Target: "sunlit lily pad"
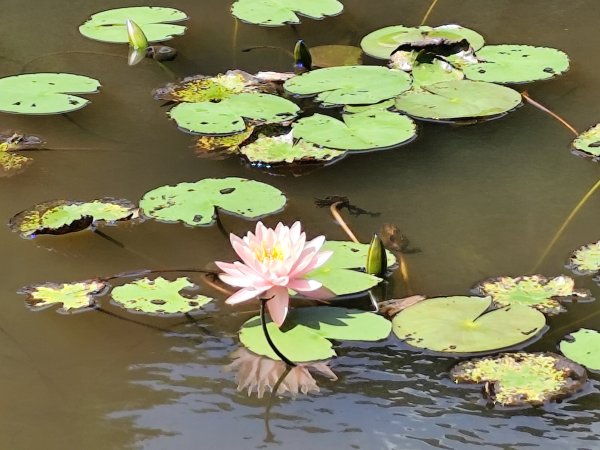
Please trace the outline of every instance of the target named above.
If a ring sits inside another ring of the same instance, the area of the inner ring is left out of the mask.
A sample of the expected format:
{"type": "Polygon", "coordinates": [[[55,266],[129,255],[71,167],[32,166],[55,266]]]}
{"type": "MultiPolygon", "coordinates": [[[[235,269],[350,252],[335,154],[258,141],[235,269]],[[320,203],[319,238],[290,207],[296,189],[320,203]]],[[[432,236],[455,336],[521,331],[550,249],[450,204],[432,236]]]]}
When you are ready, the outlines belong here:
{"type": "Polygon", "coordinates": [[[564,312],[565,308],[561,305],[560,300],[579,298],[584,299],[590,295],[589,291],[576,290],[572,278],[564,276],[549,278],[538,275],[533,276],[511,277],[500,277],[488,279],[475,286],[474,293],[486,296],[491,296],[495,304],[501,306],[507,306],[519,304],[532,307],[546,314],[552,315],[564,312]]]}
{"type": "Polygon", "coordinates": [[[593,330],[582,328],[576,332],[569,334],[560,344],[560,350],[565,356],[578,363],[583,365],[591,370],[600,371],[600,332],[593,330]]]}
{"type": "Polygon", "coordinates": [[[511,347],[522,343],[538,335],[545,325],[545,316],[540,312],[532,308],[518,304],[499,309],[489,310],[492,303],[492,298],[456,296],[427,299],[401,311],[393,319],[394,332],[401,339],[414,347],[445,353],[467,353],[486,352],[511,347]]]}
{"type": "Polygon", "coordinates": [[[15,152],[20,150],[37,149],[41,148],[45,144],[42,140],[35,136],[27,136],[16,133],[8,135],[0,135],[0,177],[8,177],[21,172],[29,165],[33,162],[33,159],[16,153],[15,152]]]}
{"type": "Polygon", "coordinates": [[[451,24],[433,28],[426,26],[417,27],[393,26],[383,28],[370,33],[363,38],[360,45],[365,53],[373,57],[383,59],[389,59],[391,55],[400,45],[426,41],[432,41],[438,39],[445,39],[453,41],[459,41],[465,38],[476,51],[484,45],[484,41],[483,37],[473,30],[456,25],[451,24]]]}
{"type": "Polygon", "coordinates": [[[211,225],[214,221],[215,206],[229,213],[241,216],[248,219],[256,219],[277,212],[283,208],[286,202],[285,196],[276,188],[261,182],[235,177],[218,179],[204,179],[194,183],[188,182],[180,183],[174,186],[162,186],[147,192],[140,201],[140,207],[146,216],[165,222],[176,222],[180,221],[191,226],[211,225]]]}
{"type": "Polygon", "coordinates": [[[116,303],[124,308],[138,312],[153,314],[179,314],[188,313],[199,309],[214,299],[201,295],[190,297],[183,296],[179,291],[186,290],[193,290],[199,288],[186,278],[182,277],[172,281],[159,277],[154,279],[143,278],[121,286],[115,287],[112,291],[111,296],[116,303]]]}
{"type": "Polygon", "coordinates": [[[27,295],[26,303],[31,309],[36,310],[45,309],[52,306],[59,305],[62,307],[57,312],[65,313],[76,312],[94,307],[96,304],[95,298],[104,294],[109,286],[105,282],[98,280],[89,280],[85,281],[68,283],[47,283],[25,287],[18,292],[27,295]]]}
{"type": "Polygon", "coordinates": [[[521,95],[516,91],[507,87],[485,82],[480,82],[465,80],[457,80],[444,82],[423,86],[418,90],[411,90],[400,95],[396,100],[396,108],[414,117],[433,120],[449,120],[465,118],[479,118],[502,115],[512,110],[521,104],[521,95]]]}
{"type": "Polygon", "coordinates": [[[594,158],[600,158],[600,124],[598,124],[593,127],[587,130],[581,134],[574,140],[573,145],[574,149],[581,152],[594,158]]]}
{"type": "Polygon", "coordinates": [[[551,78],[568,70],[569,66],[568,56],[563,52],[557,49],[522,45],[490,45],[479,49],[476,53],[477,58],[480,62],[476,64],[466,64],[462,69],[467,79],[497,83],[522,83],[551,78]]]}
{"type": "Polygon", "coordinates": [[[254,131],[255,127],[248,126],[246,130],[232,135],[218,136],[220,135],[202,135],[197,138],[195,142],[196,155],[202,158],[222,159],[225,157],[238,153],[241,145],[248,140],[254,131]]]}
{"type": "Polygon", "coordinates": [[[281,26],[285,24],[295,24],[300,23],[299,15],[315,19],[321,19],[341,13],[343,9],[343,4],[336,0],[237,0],[232,6],[231,10],[233,15],[244,22],[266,26],[281,26]]]}
{"type": "Polygon", "coordinates": [[[12,217],[8,223],[11,230],[20,233],[22,237],[31,238],[43,234],[50,234],[57,235],[84,230],[94,224],[103,223],[113,224],[119,221],[127,220],[137,216],[137,207],[127,200],[108,198],[104,198],[87,202],[60,200],[46,202],[36,205],[30,209],[21,212],[12,217]]]}
{"type": "Polygon", "coordinates": [[[312,59],[312,63],[313,67],[321,68],[343,66],[356,66],[362,64],[362,49],[358,47],[346,45],[323,45],[321,46],[311,47],[310,52],[312,59]]]}
{"type": "MultiPolygon", "coordinates": [[[[270,336],[277,347],[284,355],[294,361],[300,362],[326,359],[336,355],[328,339],[341,340],[375,341],[387,338],[391,330],[391,323],[383,317],[373,313],[357,310],[335,307],[309,307],[293,309],[289,313],[283,326],[279,328],[269,320],[267,325],[270,336]]],[[[240,330],[240,339],[243,345],[255,353],[274,359],[279,360],[268,344],[263,334],[259,317],[254,317],[245,323],[240,330]]]]}
{"type": "Polygon", "coordinates": [[[168,40],[177,35],[182,35],[187,27],[173,24],[187,19],[187,15],[183,12],[173,8],[145,6],[112,9],[93,14],[89,20],[79,27],[80,33],[86,37],[100,41],[114,43],[129,43],[126,25],[128,19],[134,21],[141,29],[149,42],[158,42],[168,40]]]}
{"type": "Polygon", "coordinates": [[[377,66],[346,66],[344,67],[332,67],[314,70],[292,78],[284,83],[284,89],[290,93],[297,95],[306,96],[318,94],[316,100],[325,106],[338,105],[359,105],[376,103],[394,97],[410,88],[411,83],[410,76],[404,72],[377,66]]]}
{"type": "Polygon", "coordinates": [[[367,110],[361,112],[343,115],[343,122],[332,117],[320,114],[316,114],[301,119],[293,125],[294,137],[325,147],[343,150],[368,150],[393,147],[410,140],[416,136],[416,125],[409,117],[384,110],[367,110]]]}
{"type": "Polygon", "coordinates": [[[455,68],[451,65],[443,61],[435,59],[432,63],[416,64],[412,70],[413,82],[413,89],[417,90],[419,88],[441,82],[460,80],[464,79],[464,74],[459,70],[455,68]]]}
{"type": "Polygon", "coordinates": [[[571,256],[569,260],[569,267],[576,273],[580,275],[585,275],[594,274],[600,271],[600,241],[585,245],[576,250],[571,256]]]}
{"type": "Polygon", "coordinates": [[[19,114],[54,114],[75,111],[87,105],[89,100],[70,94],[83,94],[96,93],[101,84],[95,79],[84,76],[65,73],[33,73],[0,78],[0,111],[19,114]]]}
{"type": "Polygon", "coordinates": [[[541,405],[549,401],[565,398],[581,389],[588,378],[584,368],[554,353],[520,353],[504,354],[462,362],[452,369],[451,376],[457,383],[485,383],[485,394],[492,402],[507,406],[541,405]]]}

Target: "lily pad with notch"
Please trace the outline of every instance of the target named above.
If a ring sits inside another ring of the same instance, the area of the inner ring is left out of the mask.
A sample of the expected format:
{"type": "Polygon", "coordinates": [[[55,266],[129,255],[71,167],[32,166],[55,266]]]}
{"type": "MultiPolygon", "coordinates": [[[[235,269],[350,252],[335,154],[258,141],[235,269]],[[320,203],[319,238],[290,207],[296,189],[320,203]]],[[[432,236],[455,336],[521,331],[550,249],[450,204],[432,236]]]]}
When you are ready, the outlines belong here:
{"type": "Polygon", "coordinates": [[[299,15],[314,19],[322,19],[328,16],[334,16],[340,14],[343,10],[343,4],[336,0],[238,0],[233,3],[231,10],[233,16],[245,22],[265,26],[282,26],[286,24],[296,24],[300,23],[299,15]]]}
{"type": "Polygon", "coordinates": [[[103,295],[109,289],[109,285],[103,281],[94,279],[90,280],[68,283],[47,283],[28,286],[19,290],[18,293],[27,295],[26,303],[31,310],[40,310],[58,305],[62,306],[57,311],[60,313],[65,313],[78,312],[91,309],[96,306],[96,297],[103,295]]]}
{"type": "Polygon", "coordinates": [[[600,332],[593,330],[583,328],[568,335],[560,344],[560,351],[568,358],[594,371],[600,371],[600,332]]]}
{"type": "Polygon", "coordinates": [[[600,124],[598,124],[582,133],[574,140],[572,145],[575,151],[591,157],[595,160],[600,159],[600,124]]]}

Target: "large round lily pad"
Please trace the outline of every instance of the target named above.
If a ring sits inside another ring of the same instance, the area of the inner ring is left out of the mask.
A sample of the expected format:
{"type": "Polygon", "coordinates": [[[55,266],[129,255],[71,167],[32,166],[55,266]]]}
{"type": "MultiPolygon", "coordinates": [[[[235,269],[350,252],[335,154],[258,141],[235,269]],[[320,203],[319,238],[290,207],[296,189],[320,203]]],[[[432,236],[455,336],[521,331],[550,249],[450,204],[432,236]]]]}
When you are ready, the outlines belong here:
{"type": "Polygon", "coordinates": [[[404,72],[377,66],[362,66],[331,67],[311,71],[287,80],[284,84],[285,90],[292,94],[305,96],[318,94],[316,100],[326,106],[337,105],[357,105],[377,103],[383,100],[394,97],[410,88],[411,83],[410,76],[404,72]]]}
{"type": "Polygon", "coordinates": [[[600,158],[600,124],[597,124],[584,132],[577,137],[572,144],[574,149],[585,154],[594,158],[600,158]]]}
{"type": "Polygon", "coordinates": [[[475,64],[466,64],[462,69],[467,79],[497,83],[522,83],[551,78],[568,70],[569,66],[568,56],[563,52],[557,49],[522,45],[491,45],[482,48],[476,52],[477,59],[482,62],[475,64]]]}
{"type": "Polygon", "coordinates": [[[416,125],[409,117],[384,110],[377,110],[373,109],[354,113],[343,114],[343,122],[332,117],[320,114],[316,114],[301,119],[293,125],[294,136],[321,146],[342,150],[369,150],[393,147],[408,141],[416,136],[416,125]]]}
{"type": "Polygon", "coordinates": [[[414,347],[445,353],[465,353],[488,352],[518,345],[538,335],[545,325],[545,315],[534,309],[520,304],[493,310],[488,310],[492,304],[492,298],[456,296],[433,298],[420,302],[398,313],[393,320],[394,332],[398,337],[414,347]]]}
{"type": "Polygon", "coordinates": [[[0,111],[19,114],[54,114],[75,111],[87,105],[89,100],[70,94],[83,94],[96,93],[101,84],[95,79],[84,76],[65,73],[33,73],[0,78],[0,111]]]}
{"type": "Polygon", "coordinates": [[[587,380],[585,369],[569,360],[553,353],[527,353],[519,352],[471,360],[460,363],[451,370],[451,377],[458,383],[485,383],[486,387],[484,391],[486,395],[491,401],[506,406],[541,405],[549,401],[564,398],[580,390],[587,380]]]}
{"type": "Polygon", "coordinates": [[[571,256],[569,260],[569,267],[576,273],[580,275],[585,275],[594,274],[600,271],[600,241],[585,245],[576,250],[571,256]]]}
{"type": "Polygon", "coordinates": [[[140,208],[146,216],[166,222],[176,222],[180,221],[192,227],[213,224],[216,206],[227,212],[250,219],[256,219],[277,212],[283,208],[286,202],[285,196],[277,189],[267,184],[256,181],[234,177],[220,179],[205,179],[193,183],[187,182],[178,184],[174,186],[162,186],[147,192],[140,201],[140,208]]]}
{"type": "Polygon", "coordinates": [[[27,295],[26,303],[31,309],[36,310],[44,309],[56,305],[62,305],[58,312],[64,313],[77,312],[91,308],[96,305],[95,298],[104,294],[109,287],[108,283],[98,280],[87,280],[85,281],[69,283],[47,283],[29,286],[22,288],[18,293],[27,295]]]}
{"type": "Polygon", "coordinates": [[[600,332],[594,330],[582,328],[576,332],[569,334],[560,344],[560,351],[566,356],[572,360],[586,367],[591,370],[600,371],[600,332]]]}
{"type": "Polygon", "coordinates": [[[507,87],[485,82],[480,82],[465,80],[455,80],[424,86],[420,89],[406,92],[397,97],[395,105],[397,109],[417,118],[436,120],[449,120],[467,118],[481,118],[505,114],[521,104],[521,95],[516,91],[507,87]]]}
{"type": "Polygon", "coordinates": [[[245,22],[266,26],[281,26],[285,24],[295,24],[300,23],[299,15],[305,16],[314,19],[321,19],[341,13],[343,9],[343,4],[336,0],[237,0],[232,6],[231,10],[233,15],[237,18],[245,22]]]}
{"type": "Polygon", "coordinates": [[[187,20],[187,15],[183,12],[173,8],[145,6],[112,9],[94,14],[89,20],[79,27],[79,31],[83,36],[100,41],[114,43],[128,43],[128,36],[125,22],[129,19],[136,23],[141,29],[149,42],[158,42],[168,40],[177,35],[182,35],[185,31],[186,27],[172,23],[187,20]]]}

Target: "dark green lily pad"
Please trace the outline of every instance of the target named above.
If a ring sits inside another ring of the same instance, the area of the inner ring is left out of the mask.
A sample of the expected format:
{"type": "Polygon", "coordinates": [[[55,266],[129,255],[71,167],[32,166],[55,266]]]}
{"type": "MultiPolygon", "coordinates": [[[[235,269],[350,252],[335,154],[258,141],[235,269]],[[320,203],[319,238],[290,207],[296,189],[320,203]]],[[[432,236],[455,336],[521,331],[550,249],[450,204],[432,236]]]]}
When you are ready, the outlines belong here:
{"type": "Polygon", "coordinates": [[[33,73],[0,78],[0,111],[9,113],[41,115],[71,112],[82,108],[88,104],[89,100],[70,94],[86,94],[98,92],[100,84],[97,80],[84,76],[65,73],[33,73]]]}
{"type": "Polygon", "coordinates": [[[173,8],[145,6],[112,9],[93,14],[89,20],[79,27],[80,33],[85,37],[103,42],[118,43],[129,43],[126,25],[128,19],[134,21],[141,29],[149,42],[159,42],[168,40],[177,35],[182,35],[187,28],[173,23],[187,20],[187,15],[183,12],[173,8]]]}
{"type": "Polygon", "coordinates": [[[600,332],[593,330],[582,328],[576,332],[569,334],[560,344],[560,351],[568,358],[586,367],[591,370],[600,371],[600,332]]]}
{"type": "Polygon", "coordinates": [[[485,383],[484,393],[492,402],[507,406],[514,406],[531,405],[538,406],[550,401],[565,398],[580,390],[588,379],[584,368],[554,353],[520,353],[504,354],[462,362],[452,369],[451,376],[456,383],[485,383]]]}
{"type": "Polygon", "coordinates": [[[564,52],[552,48],[536,47],[525,45],[492,45],[483,47],[476,52],[477,59],[482,62],[475,64],[468,64],[461,67],[467,79],[497,83],[522,83],[540,80],[548,79],[565,72],[569,69],[569,58],[564,52]]]}
{"type": "Polygon", "coordinates": [[[577,137],[572,144],[574,149],[596,159],[600,157],[600,124],[597,124],[584,132],[577,137]]]}
{"type": "Polygon", "coordinates": [[[287,24],[295,24],[300,23],[299,15],[315,19],[322,19],[328,16],[333,16],[341,13],[343,9],[343,4],[336,0],[237,0],[232,6],[231,11],[234,16],[242,21],[254,24],[266,26],[281,26],[287,24]]]}
{"type": "Polygon", "coordinates": [[[188,278],[182,277],[172,281],[159,277],[154,279],[143,278],[121,286],[115,287],[112,291],[111,296],[118,305],[129,310],[151,314],[158,314],[163,315],[188,313],[199,309],[214,299],[201,295],[186,297],[179,292],[185,290],[194,290],[199,287],[190,282],[188,278]]]}
{"type": "Polygon", "coordinates": [[[569,260],[569,266],[576,274],[583,275],[587,275],[594,274],[600,271],[600,241],[580,247],[572,254],[569,260]]]}
{"type": "Polygon", "coordinates": [[[0,135],[0,177],[8,177],[20,173],[29,165],[33,162],[33,159],[16,153],[14,153],[20,150],[38,149],[43,147],[44,143],[41,139],[35,136],[27,136],[16,133],[8,135],[0,135]]]}
{"type": "Polygon", "coordinates": [[[412,90],[404,93],[397,97],[395,105],[397,109],[417,118],[433,120],[450,120],[468,118],[482,118],[502,115],[514,109],[521,104],[521,95],[516,91],[507,87],[489,83],[464,80],[441,82],[431,85],[423,86],[418,90],[412,90]]]}
{"type": "Polygon", "coordinates": [[[312,67],[322,68],[344,66],[356,66],[362,64],[362,49],[358,47],[346,45],[323,45],[310,48],[310,54],[312,58],[312,67]]]}
{"type": "Polygon", "coordinates": [[[538,335],[546,324],[545,316],[540,312],[532,308],[518,304],[503,308],[489,310],[492,304],[492,298],[457,296],[427,299],[401,311],[393,319],[394,332],[402,340],[414,347],[445,353],[472,353],[493,351],[518,345],[538,335]]]}
{"type": "Polygon", "coordinates": [[[26,304],[33,310],[39,310],[48,308],[57,305],[62,306],[57,312],[64,313],[77,312],[93,308],[96,304],[95,298],[104,294],[110,286],[106,283],[99,280],[87,280],[85,281],[66,283],[47,283],[29,286],[23,288],[17,293],[27,295],[26,304]]]}
{"type": "Polygon", "coordinates": [[[256,181],[234,177],[219,179],[205,179],[192,183],[180,183],[174,186],[163,186],[147,192],[140,201],[140,207],[145,216],[165,222],[176,222],[180,221],[191,226],[211,225],[214,221],[215,207],[219,207],[223,211],[250,219],[256,219],[280,211],[286,203],[286,199],[282,192],[267,184],[256,181]]]}
{"type": "Polygon", "coordinates": [[[376,103],[394,97],[410,88],[411,83],[410,76],[404,72],[377,66],[345,66],[343,67],[332,67],[314,70],[292,78],[284,83],[284,89],[288,92],[296,95],[307,96],[318,94],[316,100],[325,106],[342,105],[359,105],[376,103]]]}
{"type": "MultiPolygon", "coordinates": [[[[336,355],[328,339],[341,340],[374,341],[385,339],[391,332],[391,323],[383,317],[373,313],[357,310],[335,307],[309,307],[290,310],[284,325],[280,328],[271,322],[267,323],[269,334],[277,347],[285,356],[296,362],[302,362],[326,359],[336,355]]],[[[268,344],[262,331],[259,317],[254,317],[245,323],[240,330],[240,340],[244,346],[255,353],[274,359],[279,360],[268,344]]]]}

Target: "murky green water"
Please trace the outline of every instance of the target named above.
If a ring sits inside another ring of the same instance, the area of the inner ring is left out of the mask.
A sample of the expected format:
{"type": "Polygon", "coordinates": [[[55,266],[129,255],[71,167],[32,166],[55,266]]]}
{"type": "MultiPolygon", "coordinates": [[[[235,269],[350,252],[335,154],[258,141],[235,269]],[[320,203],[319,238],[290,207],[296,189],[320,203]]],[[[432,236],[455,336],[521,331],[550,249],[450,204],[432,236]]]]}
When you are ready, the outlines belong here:
{"type": "MultiPolygon", "coordinates": [[[[134,227],[109,228],[105,231],[126,245],[126,251],[89,232],[25,241],[5,228],[0,230],[3,253],[0,317],[0,396],[1,400],[0,445],[1,449],[238,449],[261,448],[368,449],[489,448],[600,449],[600,412],[599,377],[594,374],[583,395],[539,409],[487,409],[477,387],[457,387],[446,377],[453,359],[428,357],[404,350],[393,336],[383,343],[343,344],[331,366],[341,379],[334,383],[319,377],[320,394],[275,400],[269,422],[272,435],[266,434],[264,418],[267,401],[236,392],[234,374],[222,372],[237,344],[237,328],[251,315],[216,302],[197,325],[178,324],[179,320],[134,318],[175,332],[170,334],[95,312],[66,316],[50,311],[29,313],[16,291],[24,285],[46,281],[70,281],[144,268],[202,267],[211,261],[234,256],[216,227],[195,229],[149,221],[134,227]]],[[[99,43],[82,38],[76,28],[93,12],[114,7],[148,4],[177,7],[190,15],[187,34],[171,42],[181,53],[168,67],[179,76],[197,73],[214,74],[234,67],[249,71],[290,69],[288,56],[275,52],[240,53],[241,48],[252,45],[293,46],[296,37],[289,27],[270,29],[240,24],[234,44],[234,23],[225,0],[166,0],[159,2],[2,0],[0,76],[41,71],[73,72],[98,78],[104,87],[87,108],[67,116],[24,117],[2,114],[0,127],[43,136],[56,151],[34,153],[35,164],[22,174],[2,181],[0,215],[3,220],[36,203],[56,198],[91,199],[109,195],[137,200],[152,187],[209,177],[240,176],[265,181],[283,190],[290,198],[286,210],[266,222],[302,220],[309,232],[343,240],[344,235],[325,210],[315,209],[312,199],[334,194],[346,195],[356,204],[382,215],[349,219],[363,241],[384,222],[396,223],[421,252],[407,256],[413,291],[429,296],[467,293],[471,286],[487,276],[528,274],[564,219],[599,176],[598,165],[569,154],[570,133],[536,109],[526,106],[500,120],[465,128],[423,123],[417,140],[399,149],[353,156],[303,177],[273,177],[233,160],[213,161],[194,157],[191,137],[179,131],[148,93],[170,80],[169,75],[150,59],[133,68],[126,66],[126,47],[99,43]]],[[[600,119],[600,86],[597,27],[600,11],[595,1],[440,0],[427,24],[459,23],[482,33],[489,43],[517,43],[556,47],[569,53],[573,66],[565,76],[528,86],[531,96],[554,109],[582,131],[600,119]]],[[[367,32],[390,24],[418,25],[429,4],[427,0],[346,0],[343,15],[320,22],[306,20],[297,29],[310,46],[336,43],[356,45],[367,32]]],[[[599,196],[590,199],[539,268],[544,275],[568,274],[563,263],[574,248],[599,239],[599,196]]],[[[568,304],[568,313],[549,320],[550,331],[528,350],[554,350],[563,335],[580,327],[598,328],[599,303],[568,304]]],[[[241,235],[253,225],[225,215],[225,227],[241,235]]],[[[396,272],[390,294],[397,298],[408,294],[396,272]]],[[[600,289],[586,276],[576,282],[600,298],[600,289]]]]}

